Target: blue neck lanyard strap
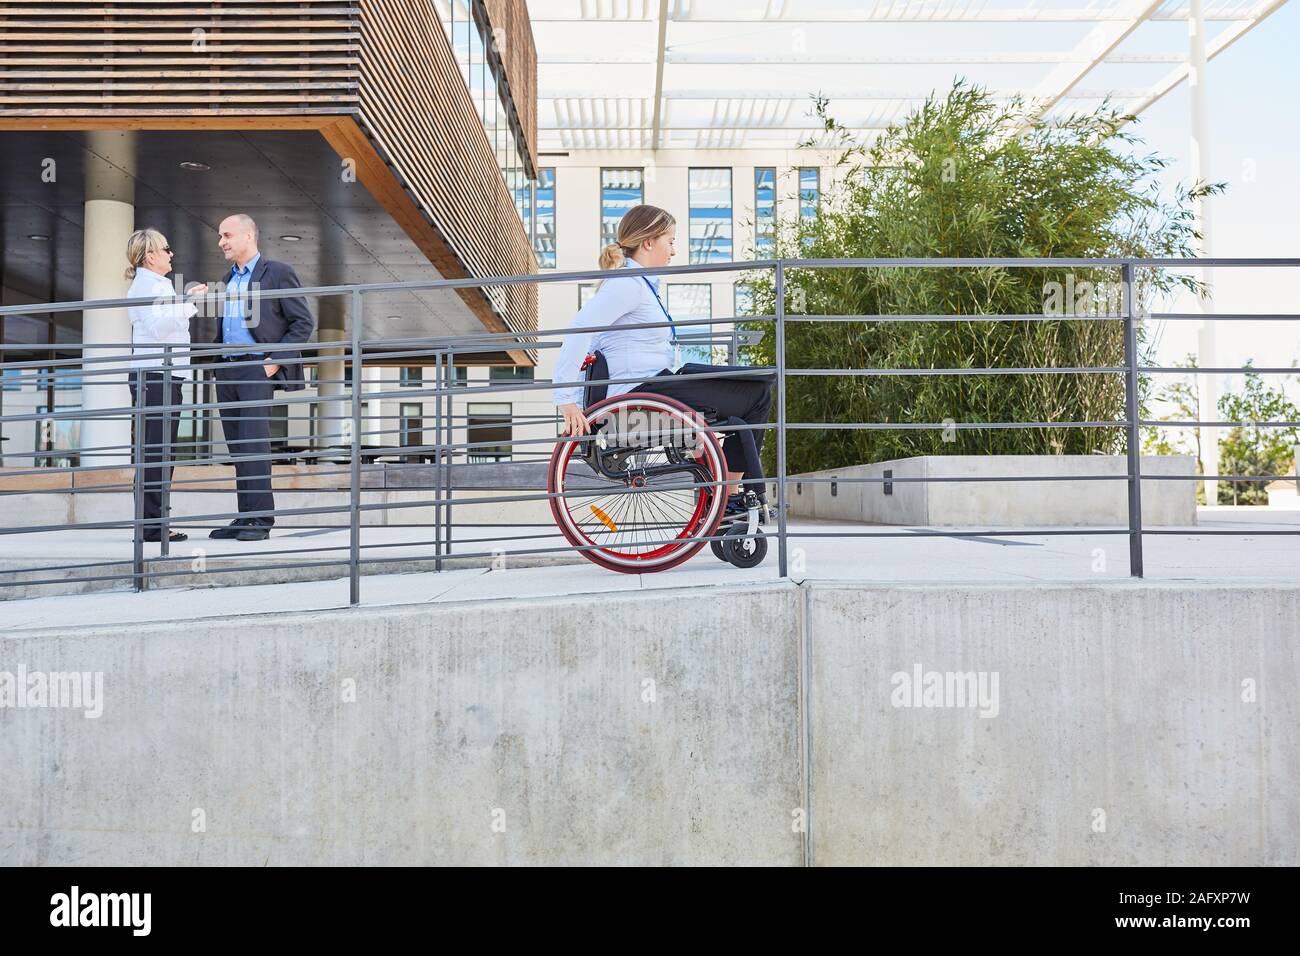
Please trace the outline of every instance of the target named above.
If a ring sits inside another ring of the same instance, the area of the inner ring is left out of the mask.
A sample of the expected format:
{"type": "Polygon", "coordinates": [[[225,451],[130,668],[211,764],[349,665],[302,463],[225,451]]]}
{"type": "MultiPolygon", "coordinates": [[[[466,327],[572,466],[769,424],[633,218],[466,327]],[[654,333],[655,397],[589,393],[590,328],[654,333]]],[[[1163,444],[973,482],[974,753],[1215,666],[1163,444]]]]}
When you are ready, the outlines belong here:
{"type": "Polygon", "coordinates": [[[641,276],[642,279],[655,297],[657,303],[670,325],[671,342],[675,345],[677,341],[677,336],[673,319],[664,305],[653,285],[646,276],[641,276]]]}

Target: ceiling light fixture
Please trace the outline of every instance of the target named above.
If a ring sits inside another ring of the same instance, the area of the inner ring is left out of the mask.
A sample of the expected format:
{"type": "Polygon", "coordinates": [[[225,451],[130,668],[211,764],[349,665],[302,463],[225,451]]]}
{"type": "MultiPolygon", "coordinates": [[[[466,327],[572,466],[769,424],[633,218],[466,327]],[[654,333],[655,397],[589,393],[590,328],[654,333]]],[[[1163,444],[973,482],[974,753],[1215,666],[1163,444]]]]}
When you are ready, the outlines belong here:
{"type": "Polygon", "coordinates": [[[45,242],[50,241],[50,236],[43,234],[37,234],[28,234],[27,238],[32,241],[45,242]]]}
{"type": "Polygon", "coordinates": [[[279,237],[281,241],[292,242],[296,242],[300,241],[302,237],[298,235],[286,234],[279,237]]]}
{"type": "Polygon", "coordinates": [[[212,168],[208,165],[200,162],[186,161],[179,164],[180,168],[187,171],[208,171],[212,168]]]}

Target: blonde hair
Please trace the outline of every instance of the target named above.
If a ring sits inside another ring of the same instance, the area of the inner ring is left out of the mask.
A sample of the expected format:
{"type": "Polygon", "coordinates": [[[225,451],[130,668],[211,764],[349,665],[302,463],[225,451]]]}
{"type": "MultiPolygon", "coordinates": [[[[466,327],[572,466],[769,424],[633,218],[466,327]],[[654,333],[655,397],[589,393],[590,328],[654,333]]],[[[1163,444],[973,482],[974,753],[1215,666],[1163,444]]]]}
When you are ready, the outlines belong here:
{"type": "Polygon", "coordinates": [[[132,233],[126,243],[126,254],[129,264],[125,272],[125,277],[131,279],[135,277],[137,270],[143,266],[145,260],[149,253],[166,245],[166,239],[158,230],[151,228],[146,228],[132,233]]]}
{"type": "Polygon", "coordinates": [[[599,260],[599,269],[613,269],[622,267],[627,259],[633,256],[642,242],[655,239],[677,224],[675,218],[666,210],[650,205],[638,205],[629,210],[619,221],[615,242],[607,245],[602,249],[599,260]]]}

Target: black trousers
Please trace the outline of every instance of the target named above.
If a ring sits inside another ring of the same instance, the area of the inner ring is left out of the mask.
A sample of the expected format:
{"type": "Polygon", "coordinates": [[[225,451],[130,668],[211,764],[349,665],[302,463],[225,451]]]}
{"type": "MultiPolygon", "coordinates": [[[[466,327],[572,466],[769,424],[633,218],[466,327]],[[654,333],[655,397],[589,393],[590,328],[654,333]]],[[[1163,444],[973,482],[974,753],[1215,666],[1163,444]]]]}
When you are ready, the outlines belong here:
{"type": "MultiPolygon", "coordinates": [[[[696,409],[711,408],[722,418],[736,417],[751,425],[762,425],[768,422],[772,401],[772,386],[764,381],[717,378],[700,379],[683,370],[670,380],[639,385],[633,390],[666,395],[696,409]]],[[[742,473],[745,479],[762,480],[761,470],[755,475],[747,465],[740,431],[726,432],[723,447],[729,471],[742,473]]],[[[695,366],[700,371],[720,372],[730,370],[752,373],[754,369],[738,366],[695,366]]],[[[761,452],[766,429],[754,429],[750,431],[757,450],[761,452]]],[[[669,369],[660,371],[659,376],[674,375],[669,369]]]]}
{"type": "MultiPolygon", "coordinates": [[[[166,458],[175,459],[180,412],[145,412],[142,416],[144,446],[138,464],[153,465],[142,469],[143,496],[143,518],[156,519],[162,517],[162,489],[164,481],[170,481],[174,470],[171,464],[161,464],[166,458]],[[171,449],[165,455],[163,446],[168,426],[170,431],[171,449]]],[[[166,385],[163,373],[145,373],[144,404],[146,408],[180,404],[182,400],[181,379],[173,373],[170,400],[166,398],[166,385]]],[[[129,382],[133,406],[140,404],[135,377],[133,373],[129,382]]],[[[159,525],[145,527],[146,533],[159,534],[159,525]]]]}
{"type": "MultiPolygon", "coordinates": [[[[254,402],[258,404],[234,408],[221,406],[220,413],[223,430],[229,452],[233,456],[236,474],[237,506],[241,514],[274,509],[271,479],[270,444],[270,417],[274,383],[266,376],[264,366],[259,364],[235,365],[219,361],[215,366],[217,402],[254,402]]],[[[268,528],[274,524],[273,515],[264,515],[248,519],[268,528]]]]}

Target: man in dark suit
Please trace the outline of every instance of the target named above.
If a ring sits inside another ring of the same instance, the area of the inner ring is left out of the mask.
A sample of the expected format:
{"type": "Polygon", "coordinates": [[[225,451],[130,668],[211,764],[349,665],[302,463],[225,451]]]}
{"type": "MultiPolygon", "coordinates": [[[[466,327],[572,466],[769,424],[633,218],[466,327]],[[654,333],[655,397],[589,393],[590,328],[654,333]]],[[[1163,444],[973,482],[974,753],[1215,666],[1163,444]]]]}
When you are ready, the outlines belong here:
{"type": "Polygon", "coordinates": [[[253,219],[241,213],[225,218],[219,226],[219,245],[232,267],[226,282],[226,300],[217,343],[228,346],[248,345],[247,350],[230,349],[218,357],[216,364],[217,402],[256,402],[243,407],[219,408],[227,446],[235,460],[239,519],[210,533],[210,537],[250,541],[267,539],[274,515],[245,514],[274,510],[271,477],[269,420],[274,389],[300,390],[305,387],[300,351],[291,350],[259,351],[258,345],[307,342],[314,330],[314,319],[303,296],[250,300],[249,292],[302,287],[294,269],[287,264],[263,258],[258,249],[258,229],[253,219]]]}

